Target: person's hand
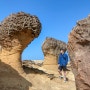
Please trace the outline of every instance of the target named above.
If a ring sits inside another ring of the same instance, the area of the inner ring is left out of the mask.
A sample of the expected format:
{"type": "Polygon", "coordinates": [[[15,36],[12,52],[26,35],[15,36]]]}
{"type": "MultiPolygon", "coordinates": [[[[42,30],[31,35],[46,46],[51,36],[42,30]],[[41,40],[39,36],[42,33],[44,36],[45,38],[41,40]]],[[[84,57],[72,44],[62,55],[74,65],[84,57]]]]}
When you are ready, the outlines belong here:
{"type": "Polygon", "coordinates": [[[58,64],[58,68],[60,65],[61,64],[58,64]]]}

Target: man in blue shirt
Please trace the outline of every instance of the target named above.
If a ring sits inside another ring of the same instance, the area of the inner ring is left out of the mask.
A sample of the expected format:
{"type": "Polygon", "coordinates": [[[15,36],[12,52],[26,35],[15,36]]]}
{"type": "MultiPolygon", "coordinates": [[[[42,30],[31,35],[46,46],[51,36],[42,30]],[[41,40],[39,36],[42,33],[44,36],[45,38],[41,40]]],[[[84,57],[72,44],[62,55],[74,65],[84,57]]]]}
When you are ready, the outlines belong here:
{"type": "Polygon", "coordinates": [[[60,53],[58,60],[58,62],[59,68],[58,66],[60,77],[60,78],[64,78],[64,82],[66,82],[66,67],[68,63],[68,57],[66,53],[65,55],[65,51],[66,50],[62,49],[61,48],[60,53]],[[63,72],[62,73],[62,71],[63,71],[63,72]],[[62,75],[63,75],[63,76],[62,77],[62,75]]]}

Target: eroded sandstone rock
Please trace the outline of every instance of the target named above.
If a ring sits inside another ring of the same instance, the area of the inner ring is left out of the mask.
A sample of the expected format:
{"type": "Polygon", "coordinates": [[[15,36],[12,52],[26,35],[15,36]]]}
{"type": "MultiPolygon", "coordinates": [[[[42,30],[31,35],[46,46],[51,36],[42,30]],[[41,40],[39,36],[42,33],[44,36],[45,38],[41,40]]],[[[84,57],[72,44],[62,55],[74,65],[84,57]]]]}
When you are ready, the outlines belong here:
{"type": "Polygon", "coordinates": [[[74,27],[69,36],[68,47],[68,51],[70,56],[72,68],[73,72],[75,76],[77,90],[90,90],[90,16],[88,16],[88,17],[82,20],[77,22],[77,26],[75,27],[74,27]]]}
{"type": "Polygon", "coordinates": [[[39,34],[41,30],[41,24],[38,18],[35,16],[28,14],[27,14],[23,12],[18,12],[20,13],[13,14],[9,16],[2,21],[0,25],[0,62],[1,60],[0,65],[0,90],[29,90],[29,87],[27,86],[30,84],[31,85],[30,82],[29,82],[25,79],[25,76],[23,76],[24,71],[23,71],[21,63],[21,56],[22,52],[33,39],[34,41],[34,38],[38,37],[39,34]],[[28,83],[29,83],[28,85],[27,82],[28,83]],[[9,82],[11,83],[8,83],[9,82]]]}
{"type": "Polygon", "coordinates": [[[55,39],[53,38],[46,38],[45,42],[43,43],[42,48],[44,55],[44,63],[43,64],[46,69],[52,69],[53,70],[57,68],[56,64],[57,66],[58,57],[59,53],[60,55],[60,49],[62,48],[66,50],[66,43],[63,42],[55,39]],[[49,66],[52,65],[54,66],[49,66]]]}

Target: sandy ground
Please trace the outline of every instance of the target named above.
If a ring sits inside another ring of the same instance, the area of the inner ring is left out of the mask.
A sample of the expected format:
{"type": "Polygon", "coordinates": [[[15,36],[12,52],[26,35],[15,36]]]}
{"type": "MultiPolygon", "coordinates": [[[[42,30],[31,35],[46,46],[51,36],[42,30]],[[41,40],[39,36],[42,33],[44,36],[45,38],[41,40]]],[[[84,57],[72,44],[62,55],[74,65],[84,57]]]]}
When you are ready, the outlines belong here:
{"type": "MultiPolygon", "coordinates": [[[[25,69],[25,71],[27,74],[27,76],[26,76],[28,80],[32,83],[32,87],[30,87],[30,90],[76,90],[75,81],[74,76],[71,70],[69,71],[67,71],[67,75],[68,81],[66,82],[64,82],[64,80],[59,78],[59,74],[57,70],[56,72],[54,71],[55,72],[51,71],[47,70],[49,71],[47,72],[52,74],[53,73],[55,77],[52,79],[49,78],[48,75],[41,73],[34,73],[34,70],[33,72],[28,69],[29,70],[25,69]]],[[[43,69],[41,70],[45,71],[45,68],[44,70],[41,66],[39,69],[43,69]]]]}

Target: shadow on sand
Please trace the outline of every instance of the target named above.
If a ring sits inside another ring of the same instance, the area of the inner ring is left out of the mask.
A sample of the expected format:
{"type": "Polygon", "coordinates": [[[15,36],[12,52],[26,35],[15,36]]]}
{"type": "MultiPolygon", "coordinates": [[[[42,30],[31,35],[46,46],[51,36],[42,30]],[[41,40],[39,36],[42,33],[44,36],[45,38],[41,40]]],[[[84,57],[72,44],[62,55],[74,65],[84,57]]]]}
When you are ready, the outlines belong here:
{"type": "Polygon", "coordinates": [[[29,88],[33,85],[22,76],[14,69],[9,65],[5,64],[5,63],[0,61],[0,90],[31,90],[29,88]]]}

